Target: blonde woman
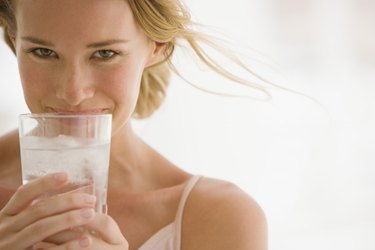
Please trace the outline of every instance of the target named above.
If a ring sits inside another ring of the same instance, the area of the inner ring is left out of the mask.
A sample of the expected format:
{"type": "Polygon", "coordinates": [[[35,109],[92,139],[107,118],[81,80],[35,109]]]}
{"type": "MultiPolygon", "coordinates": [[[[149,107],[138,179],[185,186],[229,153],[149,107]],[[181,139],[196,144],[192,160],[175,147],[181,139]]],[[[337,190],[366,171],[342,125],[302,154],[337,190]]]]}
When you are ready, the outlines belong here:
{"type": "Polygon", "coordinates": [[[104,250],[108,249],[175,250],[266,250],[266,224],[264,214],[255,201],[233,184],[223,181],[193,175],[177,167],[144,142],[133,132],[130,122],[131,117],[143,118],[151,115],[163,101],[172,66],[170,60],[177,41],[186,40],[195,53],[211,68],[229,78],[215,63],[205,56],[197,41],[204,37],[189,28],[191,21],[188,13],[180,0],[0,0],[0,19],[5,32],[5,40],[17,57],[25,100],[32,113],[111,113],[113,117],[113,135],[111,144],[110,167],[108,194],[109,215],[95,214],[92,208],[96,200],[88,194],[72,194],[49,198],[32,205],[31,201],[47,192],[61,188],[69,182],[65,173],[47,175],[22,186],[21,181],[19,144],[17,130],[0,137],[0,249],[22,250],[27,249],[89,249],[104,250]],[[78,225],[98,232],[94,235],[70,230],[78,225]]]}

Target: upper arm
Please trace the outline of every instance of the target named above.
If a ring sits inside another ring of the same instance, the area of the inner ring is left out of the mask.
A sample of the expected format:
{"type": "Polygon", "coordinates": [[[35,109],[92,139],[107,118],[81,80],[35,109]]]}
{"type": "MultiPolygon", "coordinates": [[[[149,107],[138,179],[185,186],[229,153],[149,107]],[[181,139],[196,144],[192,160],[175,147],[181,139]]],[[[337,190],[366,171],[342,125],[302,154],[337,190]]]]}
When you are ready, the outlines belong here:
{"type": "Polygon", "coordinates": [[[228,250],[226,249],[247,250],[267,250],[267,225],[265,216],[259,205],[250,197],[236,186],[226,183],[222,183],[206,188],[202,188],[196,191],[187,208],[187,215],[184,221],[183,241],[183,249],[194,249],[198,250],[202,249],[228,250]]]}

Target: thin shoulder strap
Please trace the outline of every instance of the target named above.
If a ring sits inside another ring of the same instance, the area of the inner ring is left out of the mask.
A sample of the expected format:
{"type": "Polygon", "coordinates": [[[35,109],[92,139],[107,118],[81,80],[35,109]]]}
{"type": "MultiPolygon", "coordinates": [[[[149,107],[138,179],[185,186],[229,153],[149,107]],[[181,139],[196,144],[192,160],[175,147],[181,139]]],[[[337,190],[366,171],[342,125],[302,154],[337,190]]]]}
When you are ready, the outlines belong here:
{"type": "Polygon", "coordinates": [[[175,222],[175,238],[174,245],[176,250],[181,248],[181,241],[182,225],[182,221],[185,205],[190,193],[194,187],[195,185],[201,177],[202,176],[196,175],[191,178],[184,189],[184,190],[181,197],[176,215],[175,222]]]}

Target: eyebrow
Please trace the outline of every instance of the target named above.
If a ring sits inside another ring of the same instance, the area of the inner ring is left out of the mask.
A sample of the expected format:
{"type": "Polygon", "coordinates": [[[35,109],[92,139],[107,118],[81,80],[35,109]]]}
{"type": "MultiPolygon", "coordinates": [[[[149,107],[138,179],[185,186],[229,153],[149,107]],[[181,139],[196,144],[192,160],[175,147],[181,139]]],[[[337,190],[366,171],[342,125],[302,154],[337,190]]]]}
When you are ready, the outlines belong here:
{"type": "MultiPolygon", "coordinates": [[[[129,42],[129,40],[119,39],[109,39],[111,40],[106,40],[89,44],[86,46],[89,48],[98,48],[107,46],[120,43],[125,43],[129,42]]],[[[54,44],[51,42],[47,41],[37,38],[30,36],[25,36],[20,38],[23,40],[25,40],[35,44],[52,47],[54,47],[54,44]]]]}
{"type": "Polygon", "coordinates": [[[125,43],[129,42],[129,40],[115,39],[112,39],[108,40],[92,43],[86,46],[89,48],[98,48],[107,46],[120,43],[125,43]]]}
{"type": "Polygon", "coordinates": [[[32,43],[41,45],[46,46],[54,47],[53,43],[52,43],[48,41],[44,41],[44,40],[29,36],[25,36],[20,38],[23,40],[28,41],[32,43]]]}

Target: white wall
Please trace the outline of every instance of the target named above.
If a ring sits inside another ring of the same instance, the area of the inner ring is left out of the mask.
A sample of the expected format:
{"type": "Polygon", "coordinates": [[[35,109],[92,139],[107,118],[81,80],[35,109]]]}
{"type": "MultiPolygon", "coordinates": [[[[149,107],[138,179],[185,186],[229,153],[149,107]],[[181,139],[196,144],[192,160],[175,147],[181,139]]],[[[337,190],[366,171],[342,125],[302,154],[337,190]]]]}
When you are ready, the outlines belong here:
{"type": "MultiPolygon", "coordinates": [[[[169,89],[169,95],[164,105],[152,118],[142,121],[134,121],[135,127],[142,137],[183,168],[194,173],[230,180],[244,189],[260,203],[268,216],[270,236],[270,249],[281,250],[337,249],[344,250],[375,250],[375,186],[374,151],[370,144],[375,142],[375,46],[375,34],[373,30],[375,22],[375,2],[359,0],[235,0],[227,1],[205,0],[186,0],[196,20],[217,28],[241,46],[236,48],[250,56],[244,60],[276,84],[302,92],[316,99],[319,105],[304,97],[290,92],[270,89],[273,99],[270,103],[245,99],[221,97],[197,91],[176,77],[169,89]],[[272,68],[256,62],[252,58],[259,59],[269,64],[272,68]],[[256,49],[260,53],[242,47],[256,49]]],[[[16,71],[16,61],[2,43],[0,49],[0,87],[0,134],[16,126],[17,114],[27,111],[23,101],[19,80],[16,71]]],[[[214,90],[224,89],[247,95],[257,95],[253,90],[239,87],[207,72],[201,72],[187,62],[180,64],[188,77],[198,84],[214,90]]]]}

